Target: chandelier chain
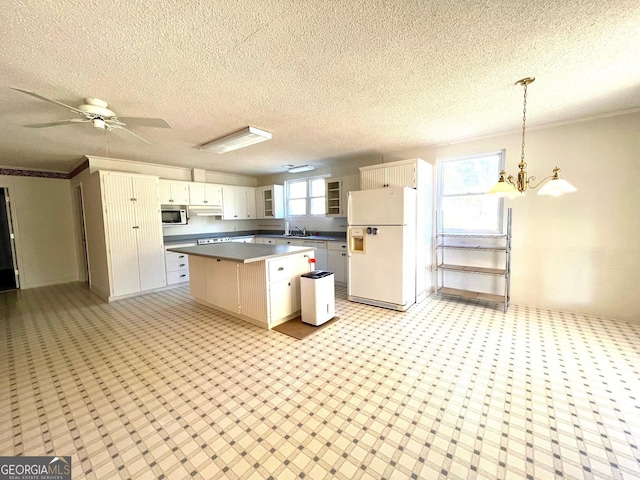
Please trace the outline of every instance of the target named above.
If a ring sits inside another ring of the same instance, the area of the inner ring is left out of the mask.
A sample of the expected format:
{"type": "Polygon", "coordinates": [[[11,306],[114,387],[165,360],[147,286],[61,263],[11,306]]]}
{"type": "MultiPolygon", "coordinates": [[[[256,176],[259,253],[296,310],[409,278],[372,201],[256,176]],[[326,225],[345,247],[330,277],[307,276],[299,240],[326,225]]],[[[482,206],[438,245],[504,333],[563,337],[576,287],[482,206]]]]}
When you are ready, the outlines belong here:
{"type": "Polygon", "coordinates": [[[522,128],[522,137],[521,158],[521,162],[524,163],[525,141],[525,133],[526,115],[527,93],[527,87],[528,83],[523,81],[524,91],[523,111],[522,128]]]}

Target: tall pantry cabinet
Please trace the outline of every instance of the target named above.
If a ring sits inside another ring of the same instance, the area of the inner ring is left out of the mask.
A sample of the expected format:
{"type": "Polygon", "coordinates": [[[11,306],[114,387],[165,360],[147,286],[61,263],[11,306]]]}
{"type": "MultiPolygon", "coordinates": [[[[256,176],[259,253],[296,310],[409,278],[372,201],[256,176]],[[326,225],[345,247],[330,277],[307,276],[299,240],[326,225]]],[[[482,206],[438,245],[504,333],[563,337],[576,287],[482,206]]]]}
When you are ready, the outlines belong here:
{"type": "Polygon", "coordinates": [[[90,284],[90,288],[101,297],[109,301],[114,299],[166,286],[164,266],[164,251],[159,199],[159,178],[150,176],[99,171],[91,175],[83,183],[83,190],[90,284]]]}

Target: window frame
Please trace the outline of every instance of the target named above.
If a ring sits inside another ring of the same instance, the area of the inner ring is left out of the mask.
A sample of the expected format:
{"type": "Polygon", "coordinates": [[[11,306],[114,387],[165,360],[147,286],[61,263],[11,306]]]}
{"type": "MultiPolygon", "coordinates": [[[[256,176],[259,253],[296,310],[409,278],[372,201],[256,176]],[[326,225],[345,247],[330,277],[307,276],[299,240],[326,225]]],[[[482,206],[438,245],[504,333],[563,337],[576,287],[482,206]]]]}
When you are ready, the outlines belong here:
{"type": "Polygon", "coordinates": [[[285,217],[287,218],[306,219],[304,218],[315,219],[319,217],[326,217],[326,179],[330,175],[316,175],[318,176],[290,179],[285,181],[285,217]],[[290,183],[302,182],[306,181],[307,185],[306,202],[305,215],[294,215],[290,213],[289,204],[291,199],[290,194],[290,183]],[[311,195],[311,183],[315,180],[322,180],[325,184],[325,194],[321,197],[317,196],[313,197],[311,195]],[[322,213],[315,214],[309,213],[311,210],[311,198],[323,198],[323,203],[324,207],[322,213]]]}
{"type": "Polygon", "coordinates": [[[442,223],[443,218],[442,203],[443,197],[482,196],[487,196],[486,192],[470,193],[460,193],[447,195],[443,195],[444,187],[444,168],[446,164],[456,162],[473,160],[498,155],[500,158],[499,169],[495,174],[496,181],[498,180],[499,172],[505,168],[506,149],[492,151],[476,154],[441,158],[437,159],[437,173],[438,177],[437,186],[437,221],[436,230],[438,233],[457,234],[485,234],[489,235],[496,234],[500,235],[504,233],[504,198],[498,198],[498,213],[497,220],[498,224],[497,228],[475,229],[449,229],[445,230],[442,223]]]}

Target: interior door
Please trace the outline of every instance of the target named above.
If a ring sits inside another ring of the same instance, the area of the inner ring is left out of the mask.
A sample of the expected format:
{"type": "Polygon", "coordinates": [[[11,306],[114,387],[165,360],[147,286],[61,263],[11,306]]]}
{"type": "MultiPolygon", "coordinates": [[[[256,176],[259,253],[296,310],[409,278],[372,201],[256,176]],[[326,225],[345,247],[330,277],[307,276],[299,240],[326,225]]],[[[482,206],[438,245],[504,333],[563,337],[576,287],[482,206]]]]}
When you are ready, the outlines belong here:
{"type": "Polygon", "coordinates": [[[11,290],[19,288],[19,281],[18,270],[16,261],[15,240],[13,229],[8,189],[4,188],[0,188],[0,291],[11,290]]]}

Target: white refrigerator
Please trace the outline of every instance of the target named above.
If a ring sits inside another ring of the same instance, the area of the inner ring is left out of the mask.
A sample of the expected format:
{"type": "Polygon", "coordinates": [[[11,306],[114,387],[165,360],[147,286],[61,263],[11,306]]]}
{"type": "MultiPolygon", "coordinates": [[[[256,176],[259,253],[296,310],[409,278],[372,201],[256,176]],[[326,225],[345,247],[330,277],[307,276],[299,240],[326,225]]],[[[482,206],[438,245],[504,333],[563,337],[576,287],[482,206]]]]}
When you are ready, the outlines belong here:
{"type": "Polygon", "coordinates": [[[406,187],[356,191],[350,192],[348,199],[348,225],[347,238],[349,250],[348,255],[348,300],[403,311],[411,307],[416,301],[416,190],[406,187]]]}

